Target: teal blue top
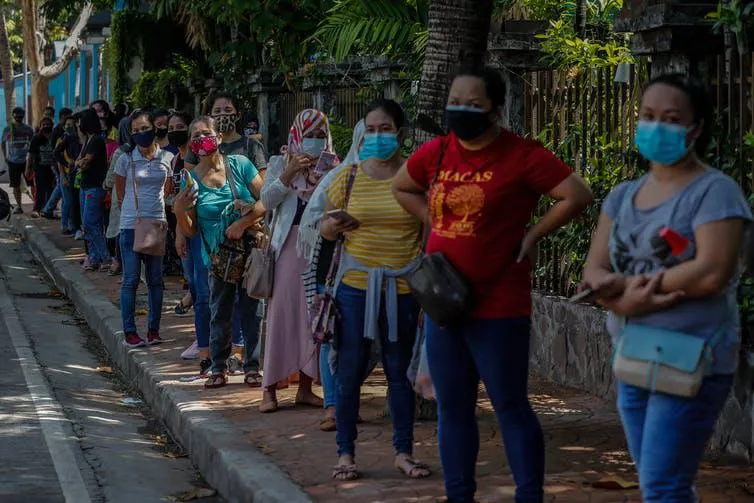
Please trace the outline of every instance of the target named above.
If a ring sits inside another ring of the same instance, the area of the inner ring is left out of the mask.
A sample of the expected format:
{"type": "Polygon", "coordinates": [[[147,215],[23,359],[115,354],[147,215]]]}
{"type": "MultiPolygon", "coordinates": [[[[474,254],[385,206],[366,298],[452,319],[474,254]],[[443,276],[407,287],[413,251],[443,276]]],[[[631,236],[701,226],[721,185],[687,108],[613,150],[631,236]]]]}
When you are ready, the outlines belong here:
{"type": "MultiPolygon", "coordinates": [[[[191,175],[195,181],[197,227],[202,237],[202,254],[206,267],[210,266],[209,254],[217,250],[225,238],[223,233],[231,224],[240,218],[240,214],[233,206],[234,198],[228,178],[222,187],[214,188],[204,185],[192,170],[191,175]]],[[[247,157],[240,155],[231,155],[226,157],[234,178],[237,193],[240,200],[253,203],[257,201],[253,194],[249,191],[248,186],[258,174],[258,170],[247,157]]],[[[181,189],[185,188],[185,178],[181,183],[181,189]]]]}

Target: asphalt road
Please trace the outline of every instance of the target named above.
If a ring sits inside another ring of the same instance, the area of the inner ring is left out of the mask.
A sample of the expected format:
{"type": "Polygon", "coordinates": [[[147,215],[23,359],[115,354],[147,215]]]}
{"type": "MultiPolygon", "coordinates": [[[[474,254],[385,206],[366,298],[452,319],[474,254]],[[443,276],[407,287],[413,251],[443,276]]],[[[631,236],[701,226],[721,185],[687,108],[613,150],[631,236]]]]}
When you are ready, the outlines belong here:
{"type": "MultiPolygon", "coordinates": [[[[0,501],[4,503],[29,502],[39,503],[150,502],[171,501],[170,496],[207,487],[189,461],[143,403],[138,404],[139,396],[112,366],[98,339],[77,315],[72,305],[54,289],[23,245],[11,235],[4,222],[0,228],[0,456],[3,460],[0,472],[0,501]],[[136,405],[124,404],[125,399],[137,399],[136,405]]],[[[218,503],[224,500],[216,496],[197,500],[203,503],[218,503]]]]}

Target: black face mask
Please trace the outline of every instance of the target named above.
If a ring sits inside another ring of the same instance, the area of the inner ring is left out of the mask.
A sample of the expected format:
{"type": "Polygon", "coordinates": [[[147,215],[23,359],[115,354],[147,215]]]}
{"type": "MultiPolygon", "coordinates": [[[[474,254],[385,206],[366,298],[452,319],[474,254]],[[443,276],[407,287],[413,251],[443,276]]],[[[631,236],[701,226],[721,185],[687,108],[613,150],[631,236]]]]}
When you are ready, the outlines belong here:
{"type": "Polygon", "coordinates": [[[155,132],[156,137],[160,139],[165,138],[168,134],[168,128],[157,128],[156,127],[155,132]]]}
{"type": "Polygon", "coordinates": [[[189,135],[187,130],[178,130],[176,131],[172,131],[167,134],[169,143],[177,147],[185,145],[188,141],[189,135]]]}
{"type": "Polygon", "coordinates": [[[489,112],[485,111],[480,111],[472,107],[462,106],[448,106],[445,111],[447,128],[451,131],[460,139],[465,141],[469,141],[479,137],[487,131],[493,124],[489,117],[489,112]]]}
{"type": "Polygon", "coordinates": [[[41,130],[44,134],[48,134],[48,135],[53,132],[53,127],[51,126],[45,126],[41,128],[41,130]]]}
{"type": "Polygon", "coordinates": [[[24,116],[14,116],[13,118],[15,122],[19,123],[19,124],[23,122],[24,116]]]}

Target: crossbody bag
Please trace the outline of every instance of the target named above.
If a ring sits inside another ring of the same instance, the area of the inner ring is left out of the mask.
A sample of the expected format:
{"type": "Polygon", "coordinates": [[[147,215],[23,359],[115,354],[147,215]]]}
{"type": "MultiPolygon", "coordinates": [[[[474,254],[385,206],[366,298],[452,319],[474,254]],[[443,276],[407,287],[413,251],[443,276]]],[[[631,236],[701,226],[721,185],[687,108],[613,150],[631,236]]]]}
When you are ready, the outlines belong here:
{"type": "MultiPolygon", "coordinates": [[[[242,280],[246,267],[246,263],[251,249],[253,245],[252,240],[249,236],[245,235],[238,239],[231,239],[226,236],[218,247],[217,251],[213,253],[209,253],[210,248],[200,228],[200,234],[209,255],[210,261],[210,273],[217,278],[221,279],[227,283],[236,284],[242,280]]],[[[226,171],[226,179],[230,186],[234,201],[239,199],[232,169],[225,156],[223,156],[223,160],[226,171]]]]}
{"type": "MultiPolygon", "coordinates": [[[[714,362],[713,351],[726,332],[730,324],[724,324],[711,338],[706,339],[698,335],[633,323],[628,319],[614,347],[612,367],[616,378],[626,383],[649,391],[690,398],[695,397],[714,362]]],[[[611,235],[616,232],[618,222],[631,207],[635,195],[642,183],[636,182],[626,191],[618,215],[611,230],[611,235]]],[[[668,224],[672,221],[678,202],[677,200],[669,213],[668,224]]],[[[617,272],[621,272],[613,262],[613,267],[617,272]]]]}
{"type": "MultiPolygon", "coordinates": [[[[323,293],[316,293],[309,309],[310,324],[315,344],[326,343],[333,340],[340,317],[334,297],[335,280],[340,266],[344,245],[345,237],[341,236],[337,240],[326,279],[325,289],[323,293]]],[[[348,209],[350,199],[358,168],[355,163],[350,170],[344,201],[344,210],[348,209]]]]}
{"type": "Polygon", "coordinates": [[[137,218],[134,227],[134,235],[133,252],[151,256],[164,256],[166,248],[167,234],[168,225],[166,221],[155,218],[142,218],[140,214],[138,192],[138,183],[136,177],[135,164],[133,158],[133,152],[129,156],[131,168],[132,181],[134,196],[134,201],[137,218]]]}

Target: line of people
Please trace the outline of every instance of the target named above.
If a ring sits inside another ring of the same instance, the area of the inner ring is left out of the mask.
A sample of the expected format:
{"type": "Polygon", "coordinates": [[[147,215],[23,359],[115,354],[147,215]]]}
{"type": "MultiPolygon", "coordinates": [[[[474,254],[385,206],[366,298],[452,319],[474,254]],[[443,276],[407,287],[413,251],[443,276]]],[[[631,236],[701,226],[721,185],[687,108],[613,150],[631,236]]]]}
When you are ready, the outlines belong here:
{"type": "MultiPolygon", "coordinates": [[[[448,502],[474,502],[479,436],[475,414],[480,379],[484,383],[497,417],[516,486],[516,502],[544,501],[545,461],[544,434],[527,396],[531,325],[531,276],[537,243],[578,216],[593,200],[585,181],[541,145],[499,127],[507,90],[498,71],[468,64],[452,80],[445,113],[449,134],[426,143],[406,159],[400,150],[408,127],[402,107],[393,100],[377,100],[354,129],[352,148],[342,161],[334,151],[328,118],[321,110],[301,110],[290,128],[287,145],[268,160],[255,127],[237,131],[241,115],[237,100],[223,92],[210,98],[207,117],[138,110],[119,124],[121,146],[109,154],[102,132],[110,110],[84,112],[63,124],[67,136],[75,121],[83,138],[78,153],[63,146],[60,157],[81,172],[82,223],[89,251],[89,269],[109,259],[102,218],[92,216],[91,206],[103,207],[104,187],[112,189],[111,220],[118,211],[119,260],[123,269],[121,300],[125,342],[132,347],[159,344],[165,250],[149,241],[152,229],[162,229],[182,259],[190,295],[175,308],[182,315],[193,307],[196,341],[182,356],[200,359],[199,372],[209,390],[226,386],[228,373],[243,372],[245,385],[263,388],[262,414],[278,411],[277,389],[298,380],[297,405],[325,408],[321,429],[336,432],[337,462],[331,476],[342,482],[361,476],[356,460],[360,388],[379,360],[386,375],[396,468],[413,480],[431,475],[429,466],[413,457],[415,394],[408,376],[417,348],[423,346],[437,399],[439,451],[448,502]],[[448,324],[425,315],[409,277],[430,255],[441,255],[471,290],[464,316],[448,324]],[[264,301],[248,296],[245,283],[250,249],[269,246],[274,260],[272,297],[264,301]],[[149,293],[147,337],[138,334],[133,317],[142,264],[149,293]],[[543,195],[553,201],[547,212],[532,224],[532,215],[543,195]],[[263,311],[267,322],[264,341],[259,337],[263,311]],[[324,399],[313,392],[316,381],[322,383],[324,399]],[[111,155],[110,176],[104,161],[111,155]]],[[[631,362],[630,372],[617,364],[618,404],[645,502],[695,501],[693,482],[706,445],[732,383],[740,338],[736,294],[742,238],[753,215],[737,183],[703,162],[710,137],[712,110],[703,88],[681,75],[654,78],[643,93],[635,144],[651,165],[647,175],[616,187],[606,199],[586,263],[582,290],[610,311],[608,330],[616,339],[616,362],[631,362]],[[645,357],[657,345],[669,353],[645,357]],[[688,244],[679,252],[671,234],[688,244]]],[[[7,160],[18,163],[18,140],[3,137],[7,160]]],[[[42,119],[40,134],[51,135],[51,121],[42,119]]]]}

